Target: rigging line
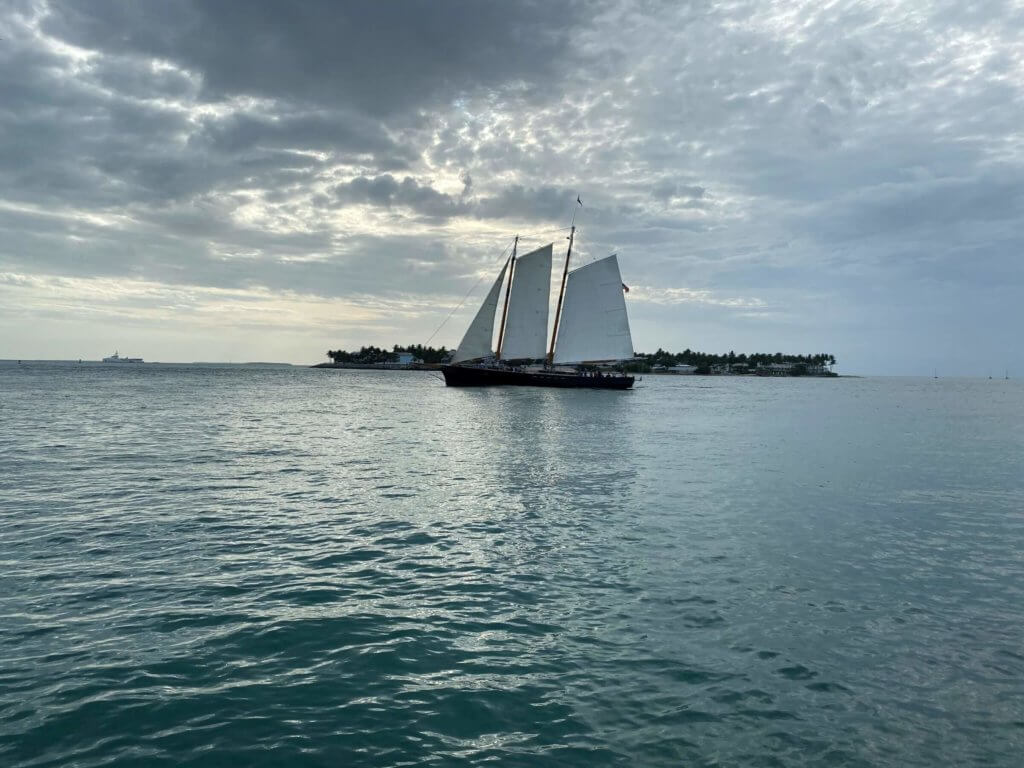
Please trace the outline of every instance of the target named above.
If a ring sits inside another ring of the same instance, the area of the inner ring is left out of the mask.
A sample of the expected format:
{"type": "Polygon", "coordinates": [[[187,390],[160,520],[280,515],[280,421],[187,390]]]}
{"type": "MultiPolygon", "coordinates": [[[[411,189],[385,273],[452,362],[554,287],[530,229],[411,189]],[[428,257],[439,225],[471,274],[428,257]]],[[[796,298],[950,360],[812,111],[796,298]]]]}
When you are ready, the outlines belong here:
{"type": "MultiPolygon", "coordinates": [[[[476,289],[487,274],[482,274],[462,299],[449,313],[441,323],[426,340],[422,346],[427,346],[430,342],[451,318],[461,307],[469,297],[476,289]]],[[[498,263],[502,262],[512,246],[508,245],[502,252],[502,256],[498,263]]]]}
{"type": "Polygon", "coordinates": [[[547,239],[541,236],[553,235],[561,232],[565,232],[569,231],[570,227],[562,227],[564,228],[548,229],[531,233],[520,234],[520,241],[535,239],[547,239]]]}
{"type": "Polygon", "coordinates": [[[582,239],[579,234],[579,230],[577,229],[576,237],[572,251],[580,257],[575,268],[570,270],[570,272],[592,263],[599,258],[595,257],[587,244],[581,245],[580,242],[582,239]]]}
{"type": "Polygon", "coordinates": [[[565,227],[553,228],[547,229],[530,234],[520,236],[521,238],[525,236],[537,236],[543,234],[561,232],[569,231],[571,229],[571,225],[570,227],[565,227]]]}

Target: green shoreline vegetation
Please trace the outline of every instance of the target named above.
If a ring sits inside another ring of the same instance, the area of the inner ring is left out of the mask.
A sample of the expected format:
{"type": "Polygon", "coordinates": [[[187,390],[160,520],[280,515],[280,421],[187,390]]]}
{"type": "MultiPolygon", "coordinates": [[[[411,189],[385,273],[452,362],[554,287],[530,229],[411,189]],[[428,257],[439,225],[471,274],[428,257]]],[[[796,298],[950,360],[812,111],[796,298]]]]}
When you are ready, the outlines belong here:
{"type": "MultiPolygon", "coordinates": [[[[837,376],[831,369],[836,363],[836,358],[831,353],[802,354],[764,353],[738,354],[733,351],[721,354],[697,352],[689,349],[676,353],[669,352],[659,348],[655,353],[636,353],[634,359],[615,366],[618,370],[635,373],[693,373],[699,375],[724,374],[791,375],[837,376]]],[[[435,348],[417,344],[404,346],[396,345],[390,350],[374,346],[363,346],[357,351],[329,350],[326,354],[333,364],[356,365],[398,364],[403,354],[412,355],[418,365],[435,366],[445,363],[453,351],[445,347],[435,348]]]]}
{"type": "Polygon", "coordinates": [[[411,354],[421,363],[434,365],[444,363],[455,350],[449,350],[443,346],[440,348],[426,347],[419,345],[400,346],[395,344],[392,351],[370,345],[361,347],[357,352],[348,352],[344,350],[328,350],[326,355],[333,363],[370,364],[398,363],[400,354],[407,353],[411,354]]]}
{"type": "Polygon", "coordinates": [[[621,366],[625,371],[642,373],[663,371],[670,372],[680,367],[691,366],[695,374],[718,374],[801,375],[837,376],[830,368],[836,364],[836,358],[830,353],[803,354],[765,353],[736,353],[732,351],[720,354],[698,352],[687,349],[678,353],[668,352],[660,348],[654,353],[637,353],[633,361],[626,362],[621,366]]]}

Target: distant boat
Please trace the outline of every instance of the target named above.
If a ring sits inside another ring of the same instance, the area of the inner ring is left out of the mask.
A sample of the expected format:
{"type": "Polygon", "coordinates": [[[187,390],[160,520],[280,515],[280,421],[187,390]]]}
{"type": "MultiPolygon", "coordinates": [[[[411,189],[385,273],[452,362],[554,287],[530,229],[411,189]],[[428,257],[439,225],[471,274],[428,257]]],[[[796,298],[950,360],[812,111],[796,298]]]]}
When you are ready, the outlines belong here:
{"type": "Polygon", "coordinates": [[[634,355],[624,296],[625,290],[615,253],[569,272],[575,226],[572,226],[550,344],[546,351],[553,243],[516,258],[517,236],[512,251],[457,348],[450,364],[441,367],[447,386],[479,386],[506,385],[569,388],[628,389],[634,384],[633,376],[597,371],[596,364],[631,359],[634,355]],[[491,350],[491,344],[500,291],[508,273],[508,278],[496,352],[491,350]]]}
{"type": "Polygon", "coordinates": [[[118,350],[113,355],[102,359],[102,362],[107,363],[137,363],[141,364],[145,361],[141,358],[120,357],[118,350]]]}

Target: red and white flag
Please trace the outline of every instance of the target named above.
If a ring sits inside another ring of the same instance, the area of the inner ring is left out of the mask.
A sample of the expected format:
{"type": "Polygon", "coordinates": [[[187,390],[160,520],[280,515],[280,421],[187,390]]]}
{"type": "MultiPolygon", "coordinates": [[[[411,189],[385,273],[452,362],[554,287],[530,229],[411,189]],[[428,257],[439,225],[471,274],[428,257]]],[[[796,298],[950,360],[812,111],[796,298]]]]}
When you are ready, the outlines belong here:
{"type": "Polygon", "coordinates": [[[622,288],[625,293],[628,293],[630,289],[629,288],[626,284],[622,283],[622,288]]]}

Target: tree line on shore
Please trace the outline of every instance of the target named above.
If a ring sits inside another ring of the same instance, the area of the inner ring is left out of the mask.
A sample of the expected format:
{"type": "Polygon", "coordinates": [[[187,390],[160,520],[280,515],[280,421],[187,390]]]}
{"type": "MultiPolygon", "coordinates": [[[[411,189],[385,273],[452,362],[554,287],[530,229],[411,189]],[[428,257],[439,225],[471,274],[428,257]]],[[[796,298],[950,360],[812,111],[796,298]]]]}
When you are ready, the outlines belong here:
{"type": "MultiPolygon", "coordinates": [[[[653,353],[636,353],[634,360],[624,363],[620,366],[623,370],[645,372],[657,367],[670,367],[678,365],[692,365],[700,372],[709,372],[713,366],[728,366],[745,365],[749,368],[785,363],[808,368],[832,366],[837,362],[833,354],[826,353],[789,355],[781,353],[736,353],[732,351],[721,354],[706,353],[689,350],[675,353],[659,349],[653,353]]],[[[326,355],[335,363],[374,364],[398,362],[400,353],[410,353],[417,359],[428,364],[438,364],[446,362],[452,351],[443,346],[438,348],[416,344],[412,345],[396,345],[390,350],[370,345],[361,347],[358,351],[329,350],[326,355]]]]}
{"type": "Polygon", "coordinates": [[[715,366],[746,366],[750,369],[768,365],[786,363],[808,369],[814,367],[825,367],[835,365],[836,359],[831,353],[802,354],[764,353],[738,354],[733,351],[721,354],[697,352],[689,349],[676,353],[668,352],[660,348],[655,353],[637,353],[633,361],[624,364],[624,368],[642,373],[657,367],[670,367],[680,365],[693,365],[698,373],[707,373],[715,366]]]}
{"type": "Polygon", "coordinates": [[[411,353],[416,359],[429,364],[436,364],[445,362],[451,351],[444,347],[436,348],[416,344],[405,346],[395,345],[391,351],[374,346],[364,346],[354,353],[343,350],[330,350],[325,354],[335,363],[376,364],[397,362],[401,353],[411,353]]]}

